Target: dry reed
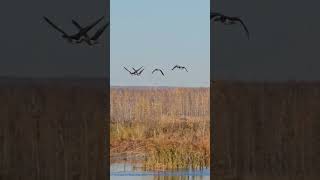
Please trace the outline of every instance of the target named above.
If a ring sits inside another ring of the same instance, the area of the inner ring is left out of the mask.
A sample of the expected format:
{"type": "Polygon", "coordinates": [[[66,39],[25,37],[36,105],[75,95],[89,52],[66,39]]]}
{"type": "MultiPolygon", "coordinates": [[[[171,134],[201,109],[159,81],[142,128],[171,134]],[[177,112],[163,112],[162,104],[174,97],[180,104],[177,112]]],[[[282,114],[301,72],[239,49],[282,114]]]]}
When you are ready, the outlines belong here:
{"type": "Polygon", "coordinates": [[[130,156],[137,154],[145,154],[144,162],[145,168],[154,170],[157,169],[170,169],[194,167],[205,167],[209,166],[210,158],[210,125],[209,121],[210,117],[209,96],[209,88],[147,88],[143,89],[125,88],[111,88],[111,129],[110,133],[111,141],[111,156],[115,156],[119,154],[130,156]]]}

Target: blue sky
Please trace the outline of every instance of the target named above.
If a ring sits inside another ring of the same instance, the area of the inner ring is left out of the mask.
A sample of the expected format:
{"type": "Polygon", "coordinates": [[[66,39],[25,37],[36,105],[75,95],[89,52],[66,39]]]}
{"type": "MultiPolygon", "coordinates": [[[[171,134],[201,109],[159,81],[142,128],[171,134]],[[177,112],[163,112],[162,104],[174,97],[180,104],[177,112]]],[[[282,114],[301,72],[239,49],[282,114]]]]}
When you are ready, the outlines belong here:
{"type": "Polygon", "coordinates": [[[110,13],[111,22],[110,31],[110,79],[111,85],[132,86],[185,86],[190,87],[209,86],[210,72],[210,39],[209,0],[111,0],[110,13]],[[124,70],[123,66],[131,69],[131,67],[138,68],[144,65],[145,69],[141,76],[132,76],[124,70]],[[172,67],[177,64],[184,66],[188,68],[189,72],[181,71],[171,71],[172,67]],[[165,78],[158,74],[150,74],[154,68],[160,68],[164,70],[165,78]]]}

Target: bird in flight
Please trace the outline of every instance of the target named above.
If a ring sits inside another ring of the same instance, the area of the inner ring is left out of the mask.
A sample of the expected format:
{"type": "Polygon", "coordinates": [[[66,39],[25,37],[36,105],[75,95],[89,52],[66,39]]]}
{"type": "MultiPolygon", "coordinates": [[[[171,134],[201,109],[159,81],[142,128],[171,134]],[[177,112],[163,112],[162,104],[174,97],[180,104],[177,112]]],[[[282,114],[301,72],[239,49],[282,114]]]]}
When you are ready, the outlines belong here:
{"type": "Polygon", "coordinates": [[[133,72],[129,70],[126,67],[124,67],[125,70],[128,71],[131,75],[140,75],[144,69],[140,71],[141,68],[143,68],[143,66],[140,68],[136,70],[136,69],[132,68],[133,69],[133,72]],[[140,71],[140,72],[139,71],[140,71]]]}
{"type": "Polygon", "coordinates": [[[45,21],[51,25],[54,28],[58,31],[63,34],[62,37],[63,38],[67,40],[68,42],[73,43],[74,43],[74,40],[78,40],[90,30],[101,21],[104,17],[102,17],[96,21],[89,25],[81,29],[79,29],[79,32],[75,34],[71,35],[70,35],[64,31],[59,27],[53,23],[50,19],[44,16],[45,21]]]}
{"type": "Polygon", "coordinates": [[[141,71],[136,73],[136,75],[140,76],[141,74],[144,70],[143,68],[141,71]]]}
{"type": "Polygon", "coordinates": [[[173,67],[172,70],[174,70],[175,68],[182,69],[180,70],[185,69],[188,73],[188,70],[183,66],[182,66],[177,65],[173,67]]]}
{"type": "Polygon", "coordinates": [[[154,69],[152,72],[152,74],[157,71],[160,71],[163,76],[164,76],[164,74],[162,70],[160,69],[154,69]]]}
{"type": "Polygon", "coordinates": [[[133,69],[135,73],[139,73],[138,72],[142,67],[143,69],[143,66],[141,67],[140,68],[136,70],[136,69],[132,67],[132,69],[133,69]]]}
{"type": "Polygon", "coordinates": [[[249,32],[246,26],[242,20],[238,17],[232,17],[221,14],[222,13],[212,12],[214,13],[210,13],[210,20],[216,22],[220,22],[226,25],[232,25],[237,23],[237,22],[241,23],[241,24],[244,28],[244,29],[246,32],[247,37],[249,40],[249,32]]]}
{"type": "MultiPolygon", "coordinates": [[[[102,35],[104,31],[109,25],[109,23],[106,23],[106,24],[97,30],[95,34],[91,37],[86,33],[84,34],[84,38],[81,39],[76,42],[78,43],[82,43],[84,41],[89,45],[91,46],[97,44],[99,44],[98,40],[101,35],[102,35]]],[[[73,20],[72,19],[72,23],[80,30],[84,28],[77,22],[78,21],[73,20]]]]}
{"type": "Polygon", "coordinates": [[[123,68],[131,74],[131,75],[135,75],[136,74],[135,70],[134,72],[129,71],[126,67],[123,68]]]}

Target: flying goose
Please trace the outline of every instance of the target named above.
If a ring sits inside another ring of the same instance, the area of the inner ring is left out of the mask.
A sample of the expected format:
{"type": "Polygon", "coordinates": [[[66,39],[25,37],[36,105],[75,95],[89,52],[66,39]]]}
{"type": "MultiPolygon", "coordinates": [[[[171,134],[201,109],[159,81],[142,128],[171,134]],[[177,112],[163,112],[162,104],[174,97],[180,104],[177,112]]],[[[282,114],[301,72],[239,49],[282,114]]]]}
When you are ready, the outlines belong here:
{"type": "MultiPolygon", "coordinates": [[[[99,44],[99,42],[97,41],[100,36],[101,36],[104,31],[109,25],[109,23],[106,23],[106,24],[97,30],[95,34],[91,37],[89,37],[87,33],[84,34],[84,38],[79,40],[79,41],[76,42],[78,43],[82,43],[84,41],[89,45],[91,46],[97,44],[99,44]]],[[[80,30],[80,29],[84,29],[82,27],[77,21],[73,20],[72,19],[72,23],[80,30]]]]}
{"type": "Polygon", "coordinates": [[[164,76],[164,74],[162,70],[160,69],[155,69],[152,71],[152,75],[155,71],[160,71],[163,76],[164,76]]]}
{"type": "Polygon", "coordinates": [[[183,66],[181,66],[177,65],[173,67],[172,70],[174,70],[176,68],[181,69],[185,69],[188,73],[188,70],[183,66]]]}
{"type": "Polygon", "coordinates": [[[143,66],[141,67],[140,68],[136,70],[136,69],[132,67],[132,69],[133,69],[135,73],[139,73],[138,72],[142,67],[143,69],[143,66]]]}
{"type": "Polygon", "coordinates": [[[129,71],[126,67],[123,68],[131,74],[131,75],[135,75],[136,73],[137,72],[133,72],[129,71]]]}
{"type": "Polygon", "coordinates": [[[73,43],[73,40],[78,40],[85,34],[101,21],[104,18],[102,17],[90,25],[87,26],[79,30],[79,32],[75,34],[71,35],[68,34],[56,25],[50,20],[46,17],[44,15],[43,19],[44,18],[47,23],[48,23],[54,28],[58,31],[62,33],[63,34],[62,37],[63,38],[67,40],[69,41],[67,42],[73,43]]]}
{"type": "Polygon", "coordinates": [[[212,12],[214,13],[210,13],[210,20],[216,22],[220,22],[226,25],[232,25],[237,23],[235,22],[240,22],[246,32],[247,37],[249,40],[249,32],[246,26],[242,20],[238,17],[232,17],[224,15],[220,13],[212,12]]]}
{"type": "Polygon", "coordinates": [[[141,71],[136,73],[136,75],[140,76],[141,74],[144,70],[143,68],[141,71]]]}

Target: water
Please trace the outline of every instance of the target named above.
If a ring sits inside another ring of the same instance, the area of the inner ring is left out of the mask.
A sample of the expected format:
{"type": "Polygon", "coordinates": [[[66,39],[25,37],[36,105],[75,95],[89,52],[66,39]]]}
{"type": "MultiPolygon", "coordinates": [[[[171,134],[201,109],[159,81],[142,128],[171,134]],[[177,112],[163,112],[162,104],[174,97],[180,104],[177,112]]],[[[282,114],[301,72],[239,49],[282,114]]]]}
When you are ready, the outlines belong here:
{"type": "Polygon", "coordinates": [[[111,178],[109,179],[114,180],[167,180],[209,180],[210,178],[210,170],[207,168],[194,170],[196,169],[185,169],[174,171],[144,171],[138,164],[132,165],[134,164],[124,163],[113,163],[110,168],[111,178]]]}

